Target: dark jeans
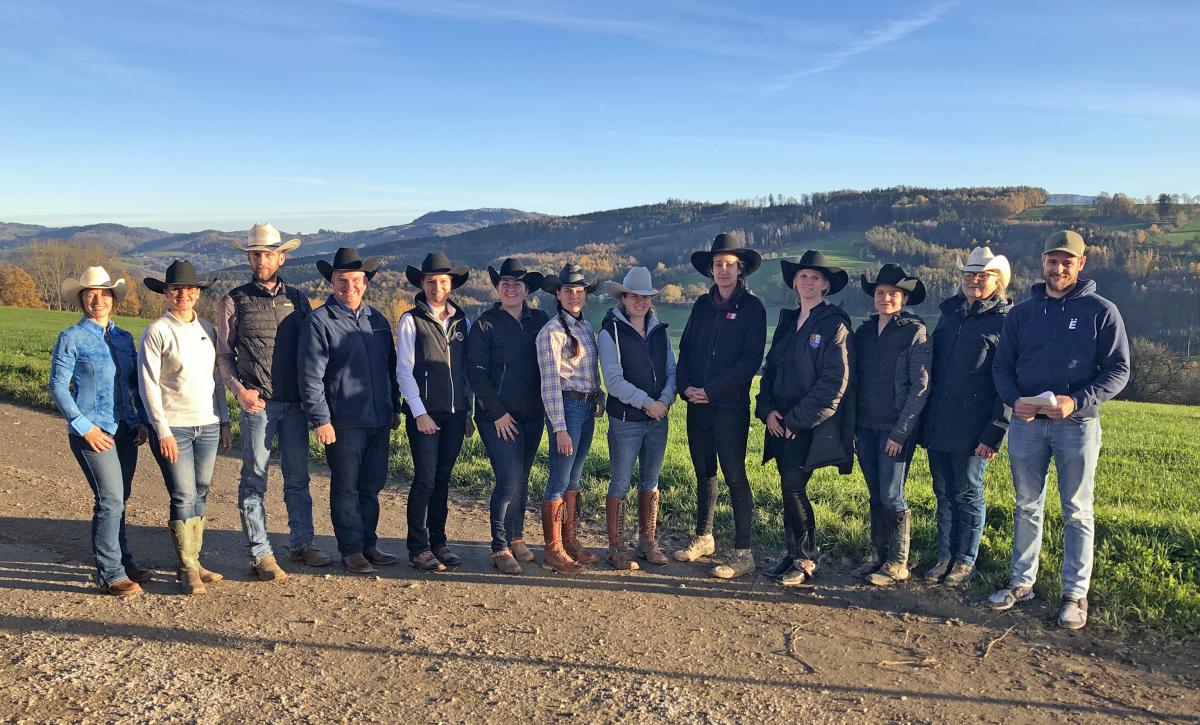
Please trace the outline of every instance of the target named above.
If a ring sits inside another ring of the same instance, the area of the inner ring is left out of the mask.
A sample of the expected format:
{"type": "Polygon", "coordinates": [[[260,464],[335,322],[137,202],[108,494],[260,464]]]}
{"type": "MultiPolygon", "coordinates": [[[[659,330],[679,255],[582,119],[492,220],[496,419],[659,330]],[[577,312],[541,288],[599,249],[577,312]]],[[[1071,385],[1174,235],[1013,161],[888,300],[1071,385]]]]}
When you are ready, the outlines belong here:
{"type": "Polygon", "coordinates": [[[220,440],[220,423],[212,423],[204,426],[170,428],[178,448],[178,456],[174,463],[168,461],[160,454],[159,439],[151,426],[149,444],[162,473],[170,498],[170,521],[185,521],[194,517],[204,517],[206,509],[206,499],[214,468],[220,440]]]}
{"type": "Polygon", "coordinates": [[[126,542],[125,509],[137,463],[137,447],[134,442],[135,433],[122,427],[114,438],[114,445],[105,452],[95,452],[80,436],[68,435],[69,445],[87,480],[94,497],[91,540],[99,584],[109,585],[127,578],[127,569],[136,568],[126,542]]]}
{"type": "Polygon", "coordinates": [[[531,471],[542,436],[543,422],[539,417],[524,423],[517,421],[517,435],[515,440],[504,440],[497,434],[494,421],[476,416],[476,425],[490,460],[496,482],[490,500],[491,549],[494,553],[508,549],[513,539],[523,539],[523,529],[528,501],[528,488],[531,471]]]}
{"type": "Polygon", "coordinates": [[[900,454],[895,457],[889,456],[883,451],[889,436],[889,431],[872,430],[859,427],[856,432],[858,460],[867,485],[871,504],[875,506],[881,506],[889,517],[909,509],[904,488],[912,451],[911,441],[904,446],[900,454]]]}
{"type": "Polygon", "coordinates": [[[379,512],[378,494],[386,483],[388,468],[389,428],[339,428],[335,426],[336,442],[325,447],[326,456],[330,469],[330,503],[331,517],[340,554],[345,557],[376,547],[379,512]]]}
{"type": "Polygon", "coordinates": [[[937,560],[954,561],[974,566],[980,545],[986,513],[983,484],[988,460],[981,457],[930,450],[927,455],[937,504],[936,514],[937,530],[937,560]]]}
{"type": "Polygon", "coordinates": [[[815,515],[806,491],[812,472],[799,467],[786,466],[779,469],[781,485],[785,531],[787,541],[788,555],[794,558],[816,559],[815,528],[815,515]]]}
{"type": "Polygon", "coordinates": [[[735,523],[735,549],[751,549],[752,536],[751,525],[753,500],[746,472],[745,461],[748,438],[750,413],[748,408],[711,408],[709,404],[699,405],[689,404],[687,412],[687,433],[690,452],[697,479],[696,535],[711,534],[716,504],[718,463],[729,488],[735,523]]]}
{"type": "Polygon", "coordinates": [[[466,412],[431,416],[440,430],[432,434],[424,434],[417,430],[414,417],[406,415],[406,429],[413,461],[414,474],[407,501],[407,546],[410,556],[415,556],[425,551],[445,546],[447,539],[445,529],[448,512],[448,492],[453,467],[461,449],[465,434],[466,412]]]}

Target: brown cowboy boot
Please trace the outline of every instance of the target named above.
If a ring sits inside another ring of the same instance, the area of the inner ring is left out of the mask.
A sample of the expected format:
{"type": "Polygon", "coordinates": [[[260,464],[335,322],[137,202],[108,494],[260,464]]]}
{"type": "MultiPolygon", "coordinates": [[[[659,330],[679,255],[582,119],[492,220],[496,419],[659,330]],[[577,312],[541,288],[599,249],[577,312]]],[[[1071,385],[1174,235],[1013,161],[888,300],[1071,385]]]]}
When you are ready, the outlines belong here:
{"type": "Polygon", "coordinates": [[[638,494],[639,510],[639,540],[637,551],[639,557],[657,565],[666,565],[669,561],[668,557],[659,549],[656,539],[656,529],[660,494],[658,490],[648,492],[639,490],[638,494]]]}
{"type": "Polygon", "coordinates": [[[543,554],[543,568],[561,573],[572,574],[582,573],[586,569],[569,556],[563,548],[561,534],[563,501],[559,499],[552,501],[543,501],[542,506],[542,521],[545,544],[543,554]]]}
{"type": "Polygon", "coordinates": [[[562,537],[564,550],[579,564],[588,564],[596,561],[598,557],[582,546],[577,539],[577,522],[580,516],[580,502],[581,498],[579,490],[567,490],[563,496],[563,520],[562,537]]]}
{"type": "Polygon", "coordinates": [[[607,497],[606,502],[606,519],[608,538],[608,548],[607,561],[613,568],[621,570],[638,570],[639,566],[630,556],[624,545],[624,513],[625,497],[607,497]]]}

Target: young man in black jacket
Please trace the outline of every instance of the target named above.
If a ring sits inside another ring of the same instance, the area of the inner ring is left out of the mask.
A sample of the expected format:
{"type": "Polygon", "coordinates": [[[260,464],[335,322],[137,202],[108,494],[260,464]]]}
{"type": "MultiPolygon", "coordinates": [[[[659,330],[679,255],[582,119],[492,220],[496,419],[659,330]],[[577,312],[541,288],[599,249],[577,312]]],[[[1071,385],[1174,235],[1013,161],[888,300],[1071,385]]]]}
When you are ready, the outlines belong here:
{"type": "Polygon", "coordinates": [[[676,384],[687,404],[687,436],[697,479],[697,509],[695,534],[687,546],[673,553],[677,561],[692,561],[716,552],[712,529],[717,493],[717,467],[719,462],[731,494],[735,526],[735,551],[728,563],[713,568],[713,575],[722,578],[739,577],[756,569],[751,549],[753,500],[745,465],[750,415],[750,385],[762,362],[766,339],[766,315],[762,301],[747,290],[744,280],[761,266],[761,255],[743,246],[729,234],[718,234],[709,250],[692,254],[692,266],[715,282],[708,293],[696,299],[681,339],[676,384]]]}

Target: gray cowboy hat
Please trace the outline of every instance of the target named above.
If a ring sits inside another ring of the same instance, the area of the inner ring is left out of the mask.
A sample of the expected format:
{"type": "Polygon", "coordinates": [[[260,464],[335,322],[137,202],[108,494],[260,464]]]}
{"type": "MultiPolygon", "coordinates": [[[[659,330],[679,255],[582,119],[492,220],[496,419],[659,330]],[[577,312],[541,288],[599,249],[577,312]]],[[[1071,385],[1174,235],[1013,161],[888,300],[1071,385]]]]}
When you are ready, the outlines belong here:
{"type": "Polygon", "coordinates": [[[542,290],[551,294],[556,294],[559,288],[565,286],[579,286],[584,288],[586,293],[591,293],[595,291],[599,284],[598,280],[588,281],[582,267],[573,262],[568,262],[563,266],[558,275],[547,275],[543,281],[542,290]]]}
{"type": "Polygon", "coordinates": [[[315,264],[323,276],[331,282],[333,271],[363,271],[368,281],[377,273],[379,266],[379,260],[374,258],[363,260],[356,249],[343,247],[338,249],[334,257],[332,264],[323,260],[318,260],[315,264]]]}
{"type": "Polygon", "coordinates": [[[703,275],[711,278],[712,257],[718,254],[732,254],[736,256],[742,261],[744,269],[742,276],[747,277],[754,273],[761,266],[762,258],[758,252],[743,246],[727,233],[717,234],[709,250],[696,252],[691,255],[691,262],[694,268],[703,275]]]}
{"type": "Polygon", "coordinates": [[[426,255],[420,268],[408,265],[405,273],[408,280],[414,287],[421,288],[424,276],[434,274],[448,274],[451,278],[451,288],[456,289],[464,284],[469,277],[469,268],[465,266],[454,267],[446,255],[441,252],[434,252],[426,255]]]}
{"type": "Polygon", "coordinates": [[[168,286],[187,286],[205,289],[211,286],[211,281],[199,279],[195,268],[189,260],[181,260],[175,259],[166,270],[162,281],[156,278],[148,277],[143,279],[144,285],[155,293],[162,294],[168,286]]]}
{"type": "Polygon", "coordinates": [[[499,271],[488,265],[488,274],[494,287],[498,286],[501,278],[507,277],[525,282],[528,291],[532,292],[541,288],[545,277],[540,273],[527,271],[519,262],[512,258],[506,258],[501,265],[499,271]]]}
{"type": "Polygon", "coordinates": [[[605,291],[611,298],[618,299],[622,293],[628,293],[651,297],[657,296],[661,291],[653,288],[651,274],[647,267],[638,266],[630,269],[620,283],[613,281],[605,281],[604,286],[605,291]]]}
{"type": "Polygon", "coordinates": [[[835,294],[845,288],[849,280],[848,273],[842,268],[829,265],[821,251],[817,250],[806,250],[799,261],[794,263],[786,259],[780,259],[782,275],[785,285],[791,289],[794,285],[794,279],[797,272],[806,269],[810,269],[820,272],[830,284],[828,295],[835,294]]]}
{"type": "Polygon", "coordinates": [[[926,293],[924,285],[918,278],[907,275],[900,265],[893,263],[887,263],[882,266],[874,281],[870,281],[866,274],[861,275],[860,282],[863,290],[869,295],[873,296],[876,288],[879,284],[886,284],[897,288],[905,292],[907,297],[906,304],[913,306],[918,305],[925,299],[926,293]]]}

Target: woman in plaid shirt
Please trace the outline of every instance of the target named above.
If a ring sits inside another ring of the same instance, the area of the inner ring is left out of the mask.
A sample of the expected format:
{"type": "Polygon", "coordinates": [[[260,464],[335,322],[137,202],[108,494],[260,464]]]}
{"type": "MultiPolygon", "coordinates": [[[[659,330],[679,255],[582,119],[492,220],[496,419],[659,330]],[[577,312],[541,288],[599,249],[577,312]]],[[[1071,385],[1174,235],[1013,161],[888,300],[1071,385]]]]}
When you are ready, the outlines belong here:
{"type": "Polygon", "coordinates": [[[603,395],[600,389],[596,333],[582,314],[587,295],[596,289],[598,280],[588,281],[580,265],[568,262],[557,275],[546,276],[542,289],[556,296],[557,312],[539,332],[536,342],[541,381],[541,395],[545,408],[550,441],[550,471],[542,506],[542,519],[545,542],[543,568],[564,573],[578,573],[598,557],[582,547],[577,540],[575,523],[579,515],[580,483],[584,462],[592,441],[595,419],[603,413],[603,395]]]}

